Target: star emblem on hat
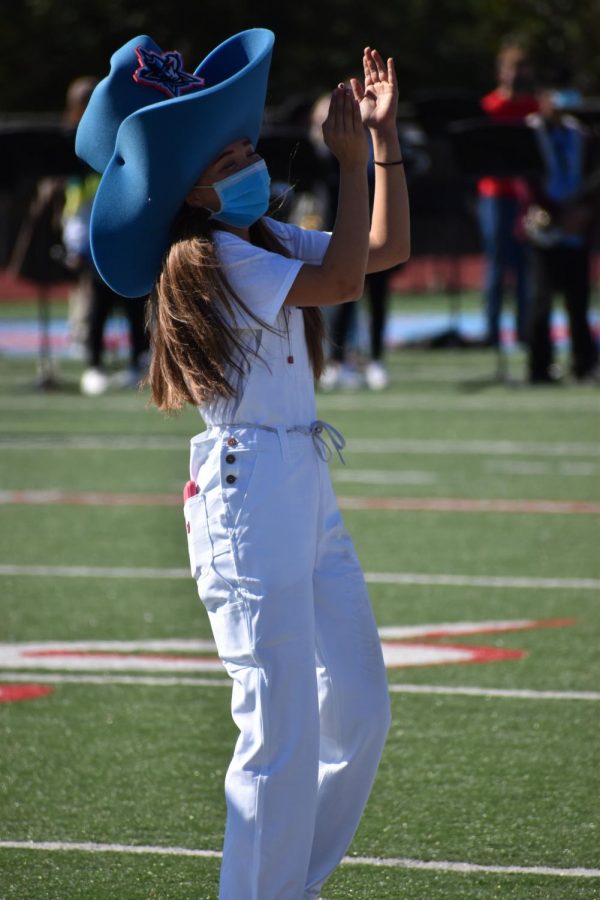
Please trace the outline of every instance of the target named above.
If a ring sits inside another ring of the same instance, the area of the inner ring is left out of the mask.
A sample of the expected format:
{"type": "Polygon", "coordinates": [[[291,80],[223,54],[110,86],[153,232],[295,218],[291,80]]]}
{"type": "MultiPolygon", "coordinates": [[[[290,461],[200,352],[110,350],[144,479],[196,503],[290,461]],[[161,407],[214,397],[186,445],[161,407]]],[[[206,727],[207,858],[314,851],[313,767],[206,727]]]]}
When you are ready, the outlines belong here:
{"type": "Polygon", "coordinates": [[[183,71],[183,60],[181,54],[177,51],[169,51],[160,53],[137,46],[136,52],[139,63],[138,67],[132,75],[135,82],[161,91],[169,97],[177,97],[188,91],[197,89],[205,84],[204,79],[183,71]]]}

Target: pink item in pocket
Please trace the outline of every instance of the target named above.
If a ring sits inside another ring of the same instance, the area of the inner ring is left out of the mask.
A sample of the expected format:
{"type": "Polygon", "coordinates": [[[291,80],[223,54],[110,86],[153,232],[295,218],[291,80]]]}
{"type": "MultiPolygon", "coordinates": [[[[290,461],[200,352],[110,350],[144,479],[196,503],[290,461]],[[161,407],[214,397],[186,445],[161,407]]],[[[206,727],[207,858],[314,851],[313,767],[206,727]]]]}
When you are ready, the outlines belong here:
{"type": "Polygon", "coordinates": [[[183,499],[184,503],[190,498],[194,496],[198,493],[198,488],[196,482],[190,479],[185,485],[183,491],[183,499]]]}

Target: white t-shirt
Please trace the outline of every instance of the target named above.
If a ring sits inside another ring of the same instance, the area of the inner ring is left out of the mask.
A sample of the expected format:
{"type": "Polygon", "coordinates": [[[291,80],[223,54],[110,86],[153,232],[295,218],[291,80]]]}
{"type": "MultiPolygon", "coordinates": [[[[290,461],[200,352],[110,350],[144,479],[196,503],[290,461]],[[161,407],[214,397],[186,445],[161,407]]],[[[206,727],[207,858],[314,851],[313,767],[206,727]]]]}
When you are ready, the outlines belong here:
{"type": "Polygon", "coordinates": [[[307,230],[267,218],[266,223],[290,254],[289,258],[257,247],[228,232],[215,231],[217,253],[231,287],[253,313],[276,332],[263,328],[234,303],[237,327],[244,342],[258,352],[258,356],[249,355],[247,369],[242,379],[231,371],[227,376],[235,384],[236,398],[231,401],[218,398],[200,406],[199,411],[206,424],[248,423],[291,426],[310,423],[315,417],[314,385],[305,342],[302,309],[282,306],[303,263],[320,264],[329,244],[330,233],[307,230]]]}

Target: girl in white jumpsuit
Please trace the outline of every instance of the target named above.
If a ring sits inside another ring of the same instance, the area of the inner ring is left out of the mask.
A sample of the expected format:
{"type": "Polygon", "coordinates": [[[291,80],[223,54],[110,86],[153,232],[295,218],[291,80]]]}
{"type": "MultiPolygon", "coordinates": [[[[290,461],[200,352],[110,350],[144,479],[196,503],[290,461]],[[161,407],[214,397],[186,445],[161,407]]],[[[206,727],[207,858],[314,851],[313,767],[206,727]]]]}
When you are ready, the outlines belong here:
{"type": "MultiPolygon", "coordinates": [[[[336,504],[327,463],[327,425],[316,422],[313,376],[307,355],[301,309],[282,307],[289,273],[298,271],[300,259],[319,263],[329,237],[268,221],[296,258],[282,260],[280,282],[269,298],[277,332],[259,331],[261,360],[254,360],[236,402],[207,404],[200,408],[208,429],[191,441],[191,476],[200,491],[184,504],[191,563],[201,597],[207,608],[217,648],[233,681],[232,713],[240,733],[225,782],[228,811],[221,882],[222,900],[294,900],[318,896],[320,886],[342,857],[356,829],[375,776],[389,722],[388,688],[379,639],[359,561],[336,504]]],[[[219,241],[225,262],[239,251],[248,262],[227,270],[234,287],[247,286],[242,295],[250,308],[265,310],[261,282],[246,277],[253,258],[229,236],[219,241]]]]}
{"type": "Polygon", "coordinates": [[[367,48],[363,57],[365,80],[334,91],[323,137],[340,162],[340,201],[333,234],[313,232],[265,219],[269,182],[265,164],[255,152],[273,35],[257,28],[224,42],[189,76],[176,52],[163,53],[148,37],[135,38],[113,56],[111,74],[100,85],[78,133],[77,152],[103,174],[91,222],[92,250],[101,276],[123,295],[135,296],[152,287],[153,356],[149,379],[155,404],[171,410],[191,401],[197,405],[208,428],[191,441],[191,462],[184,509],[192,573],[209,616],[218,652],[233,682],[232,713],[240,732],[226,778],[227,819],[220,887],[220,900],[302,900],[315,897],[350,845],[369,794],[389,727],[389,701],[382,653],[360,565],[335,501],[326,460],[345,443],[335,428],[316,419],[313,382],[323,358],[316,308],[360,297],[366,271],[380,271],[408,258],[408,202],[396,129],[397,90],[393,63],[367,48]],[[378,171],[372,220],[369,224],[366,127],[371,133],[378,171]],[[170,245],[159,235],[175,192],[188,231],[171,232],[170,245]],[[205,161],[191,180],[193,152],[205,161]],[[253,102],[259,114],[247,119],[253,102]]]}

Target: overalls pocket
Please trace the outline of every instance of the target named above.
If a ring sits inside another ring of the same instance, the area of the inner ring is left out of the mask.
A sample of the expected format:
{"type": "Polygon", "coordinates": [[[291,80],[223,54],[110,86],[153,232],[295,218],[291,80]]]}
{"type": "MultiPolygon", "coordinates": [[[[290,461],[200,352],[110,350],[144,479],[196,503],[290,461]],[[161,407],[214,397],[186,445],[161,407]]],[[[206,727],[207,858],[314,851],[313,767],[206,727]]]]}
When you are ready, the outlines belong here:
{"type": "Polygon", "coordinates": [[[213,560],[213,547],[208,524],[206,504],[206,498],[204,494],[200,493],[191,497],[185,502],[183,510],[185,518],[191,574],[197,580],[209,570],[213,560]]]}
{"type": "Polygon", "coordinates": [[[250,627],[246,602],[240,599],[207,609],[208,615],[219,657],[226,662],[243,666],[255,665],[253,653],[250,627]]]}

